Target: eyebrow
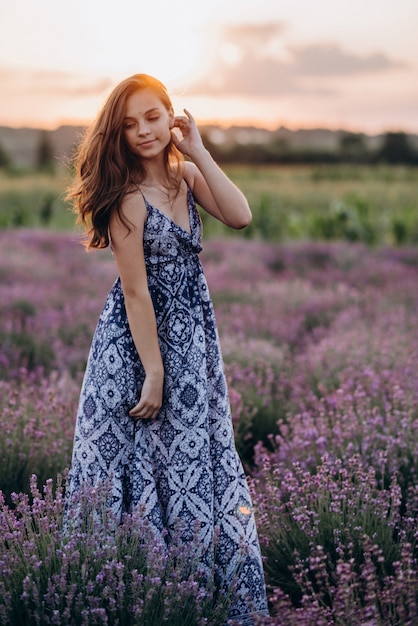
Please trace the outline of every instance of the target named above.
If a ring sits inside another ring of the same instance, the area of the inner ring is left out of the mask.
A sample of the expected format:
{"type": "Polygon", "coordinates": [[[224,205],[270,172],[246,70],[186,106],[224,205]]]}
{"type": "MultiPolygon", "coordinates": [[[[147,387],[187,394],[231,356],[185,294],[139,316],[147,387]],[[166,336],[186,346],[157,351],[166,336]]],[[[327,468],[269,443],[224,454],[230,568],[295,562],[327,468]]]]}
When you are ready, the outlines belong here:
{"type": "MultiPolygon", "coordinates": [[[[160,112],[160,110],[158,107],[154,107],[150,109],[146,111],[145,111],[144,115],[148,115],[153,113],[156,112],[160,112]]],[[[135,117],[133,116],[127,115],[124,119],[132,119],[135,117]]]]}

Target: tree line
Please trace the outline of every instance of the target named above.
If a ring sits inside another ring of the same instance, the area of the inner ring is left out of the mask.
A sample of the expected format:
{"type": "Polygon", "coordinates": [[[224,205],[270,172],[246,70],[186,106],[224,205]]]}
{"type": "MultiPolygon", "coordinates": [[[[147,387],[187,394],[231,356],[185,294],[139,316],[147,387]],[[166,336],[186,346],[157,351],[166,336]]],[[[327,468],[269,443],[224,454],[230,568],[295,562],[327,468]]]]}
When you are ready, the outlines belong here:
{"type": "Polygon", "coordinates": [[[363,134],[344,132],[340,138],[339,145],[332,150],[319,147],[308,146],[304,147],[294,146],[289,142],[280,138],[274,138],[270,141],[263,143],[213,143],[208,134],[203,133],[202,137],[206,146],[217,161],[221,163],[263,164],[305,164],[338,163],[375,164],[384,163],[394,165],[402,164],[409,165],[418,165],[418,151],[413,144],[409,135],[403,132],[388,132],[383,135],[380,145],[376,148],[371,149],[363,134]]]}
{"type": "MultiPolygon", "coordinates": [[[[364,135],[359,133],[343,132],[340,137],[338,145],[332,150],[318,146],[308,145],[304,147],[296,146],[282,138],[275,137],[273,132],[271,140],[262,143],[256,142],[241,143],[234,141],[219,143],[211,141],[210,134],[202,130],[202,138],[206,146],[214,157],[219,163],[252,164],[310,164],[333,163],[374,164],[384,163],[394,165],[418,165],[418,151],[407,132],[386,132],[383,136],[379,146],[371,148],[364,135]]],[[[34,162],[34,169],[44,172],[54,173],[57,162],[53,143],[47,130],[40,130],[34,162]]],[[[14,168],[13,158],[0,143],[0,168],[5,170],[14,168]]]]}

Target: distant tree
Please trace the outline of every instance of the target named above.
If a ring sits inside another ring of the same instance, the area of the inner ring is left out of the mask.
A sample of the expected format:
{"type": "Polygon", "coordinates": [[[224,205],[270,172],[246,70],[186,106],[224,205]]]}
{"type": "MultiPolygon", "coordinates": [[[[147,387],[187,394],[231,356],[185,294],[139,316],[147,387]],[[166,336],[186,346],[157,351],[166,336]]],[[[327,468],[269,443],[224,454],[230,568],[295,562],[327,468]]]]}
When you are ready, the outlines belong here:
{"type": "Polygon", "coordinates": [[[38,146],[37,148],[36,161],[36,168],[42,171],[53,172],[55,168],[54,157],[54,149],[48,131],[44,130],[40,131],[38,146]]]}
{"type": "Polygon", "coordinates": [[[39,210],[39,216],[40,220],[43,225],[48,225],[51,220],[53,214],[55,198],[53,194],[49,193],[44,197],[39,210]]]}
{"type": "Polygon", "coordinates": [[[365,145],[364,135],[358,133],[344,132],[341,136],[339,144],[339,149],[342,161],[357,162],[362,162],[366,161],[368,157],[366,143],[365,145]]]}
{"type": "Polygon", "coordinates": [[[10,166],[11,164],[11,159],[9,155],[1,144],[0,145],[0,168],[6,168],[10,166]]]}
{"type": "Polygon", "coordinates": [[[390,164],[410,164],[418,161],[418,155],[414,150],[406,133],[402,132],[387,132],[384,136],[383,143],[376,156],[377,160],[386,162],[390,164]]]}

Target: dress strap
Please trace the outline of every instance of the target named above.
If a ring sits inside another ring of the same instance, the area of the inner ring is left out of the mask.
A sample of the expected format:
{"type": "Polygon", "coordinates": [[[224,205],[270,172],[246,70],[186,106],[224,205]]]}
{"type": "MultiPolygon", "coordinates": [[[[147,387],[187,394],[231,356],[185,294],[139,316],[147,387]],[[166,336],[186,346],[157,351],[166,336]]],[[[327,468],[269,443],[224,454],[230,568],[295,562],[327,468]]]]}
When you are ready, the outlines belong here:
{"type": "Polygon", "coordinates": [[[134,183],[135,186],[142,196],[146,204],[150,204],[149,203],[146,198],[140,187],[138,183],[134,183]]]}

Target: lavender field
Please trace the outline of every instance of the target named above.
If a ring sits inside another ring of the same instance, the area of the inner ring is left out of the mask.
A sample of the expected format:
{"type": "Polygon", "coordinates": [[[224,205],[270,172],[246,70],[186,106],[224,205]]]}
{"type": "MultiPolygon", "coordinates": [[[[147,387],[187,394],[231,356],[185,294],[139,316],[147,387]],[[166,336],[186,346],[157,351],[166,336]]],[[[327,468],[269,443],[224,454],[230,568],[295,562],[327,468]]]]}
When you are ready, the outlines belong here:
{"type": "MultiPolygon", "coordinates": [[[[249,476],[265,565],[272,617],[258,624],[308,626],[411,625],[418,624],[418,248],[372,247],[349,242],[270,244],[240,238],[207,241],[201,256],[214,301],[228,379],[237,445],[249,476]]],[[[228,598],[220,598],[201,579],[198,566],[191,568],[193,554],[160,554],[146,547],[146,530],[137,519],[127,519],[111,541],[107,532],[88,525],[63,542],[61,528],[65,471],[69,465],[78,392],[93,330],[116,272],[110,251],[85,253],[75,235],[36,230],[0,231],[0,487],[3,493],[0,511],[0,624],[63,624],[224,625],[228,598]]],[[[91,492],[86,499],[89,505],[105,496],[91,492]]]]}

